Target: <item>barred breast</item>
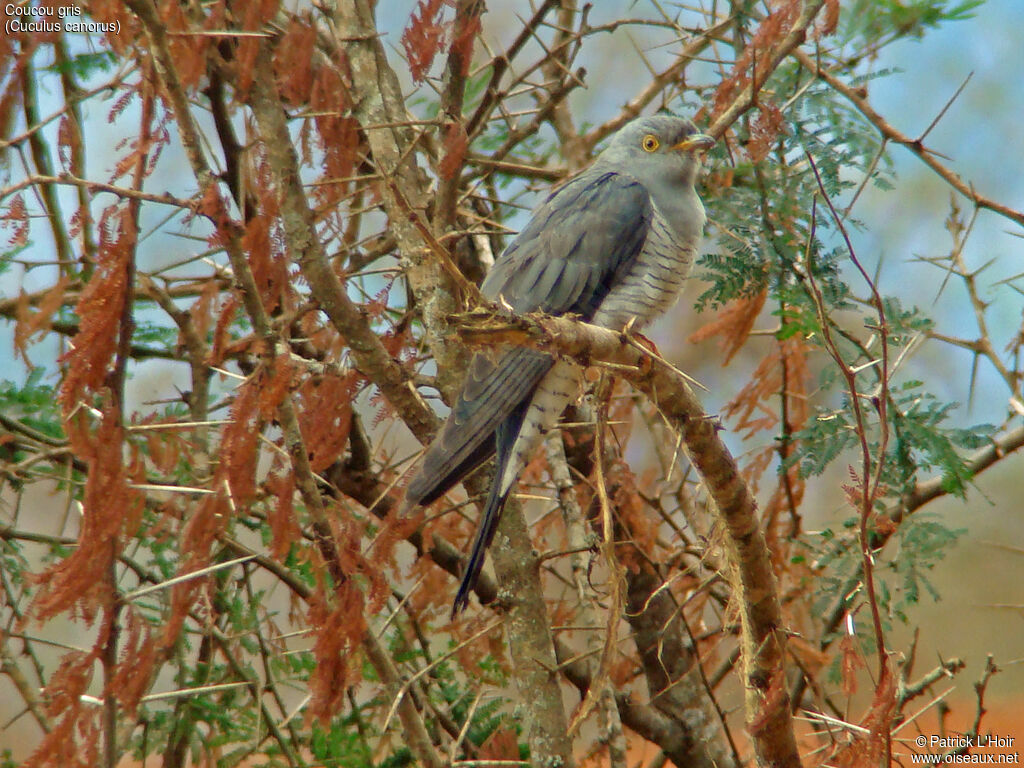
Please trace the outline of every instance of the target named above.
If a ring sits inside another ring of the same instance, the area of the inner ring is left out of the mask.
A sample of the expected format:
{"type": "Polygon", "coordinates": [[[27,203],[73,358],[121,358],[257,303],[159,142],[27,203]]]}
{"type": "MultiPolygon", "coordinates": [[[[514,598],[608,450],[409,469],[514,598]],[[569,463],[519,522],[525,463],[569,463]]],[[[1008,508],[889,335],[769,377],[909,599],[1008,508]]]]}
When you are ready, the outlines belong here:
{"type": "Polygon", "coordinates": [[[642,251],[630,270],[608,294],[592,319],[594,324],[620,331],[633,317],[635,327],[641,328],[668,310],[675,302],[684,283],[688,276],[697,253],[701,236],[701,228],[689,226],[683,229],[692,233],[689,237],[680,236],[678,228],[672,226],[666,216],[655,206],[650,230],[642,251]]]}

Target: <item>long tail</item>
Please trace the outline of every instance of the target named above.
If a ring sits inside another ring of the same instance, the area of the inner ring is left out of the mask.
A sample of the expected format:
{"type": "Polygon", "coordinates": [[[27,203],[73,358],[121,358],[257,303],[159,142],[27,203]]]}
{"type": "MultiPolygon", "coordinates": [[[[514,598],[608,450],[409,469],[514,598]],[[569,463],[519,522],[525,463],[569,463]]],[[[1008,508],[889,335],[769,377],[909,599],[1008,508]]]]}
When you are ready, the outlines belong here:
{"type": "Polygon", "coordinates": [[[555,364],[533,390],[497,427],[494,434],[496,455],[495,472],[471,552],[469,561],[453,606],[453,617],[468,605],[469,594],[476,585],[487,549],[493,540],[507,496],[515,485],[519,475],[536,449],[544,433],[552,428],[577,389],[579,369],[570,363],[564,361],[555,364]]]}
{"type": "MultiPolygon", "coordinates": [[[[452,618],[467,607],[470,594],[477,584],[487,551],[493,540],[507,496],[515,485],[514,481],[504,485],[502,480],[510,463],[516,461],[514,447],[533,397],[527,397],[510,412],[505,420],[498,425],[494,435],[496,452],[495,470],[486,502],[475,535],[468,563],[453,605],[452,618]]],[[[522,467],[516,467],[516,475],[522,467]]]]}
{"type": "Polygon", "coordinates": [[[468,606],[470,593],[475,589],[485,558],[486,552],[493,540],[507,495],[500,493],[499,482],[493,482],[475,536],[467,566],[462,578],[452,609],[451,618],[453,619],[468,606]]]}
{"type": "Polygon", "coordinates": [[[406,489],[406,500],[410,506],[430,504],[495,453],[495,435],[503,423],[519,411],[554,364],[554,359],[548,354],[525,348],[516,348],[508,352],[494,365],[486,355],[474,355],[464,387],[443,429],[427,450],[406,489]]]}

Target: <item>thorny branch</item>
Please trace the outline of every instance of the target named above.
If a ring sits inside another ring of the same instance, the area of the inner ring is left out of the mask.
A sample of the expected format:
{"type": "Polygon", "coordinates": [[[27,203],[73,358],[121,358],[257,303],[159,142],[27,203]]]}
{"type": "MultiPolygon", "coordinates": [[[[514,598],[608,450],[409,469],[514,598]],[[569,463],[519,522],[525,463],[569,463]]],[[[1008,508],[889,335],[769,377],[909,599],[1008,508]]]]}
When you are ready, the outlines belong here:
{"type": "Polygon", "coordinates": [[[854,88],[845,84],[828,69],[820,65],[810,54],[798,49],[793,52],[794,57],[806,68],[851,102],[879,131],[886,140],[906,147],[918,157],[954,189],[980,208],[988,209],[1017,223],[1024,226],[1024,211],[1020,211],[978,193],[970,183],[966,182],[939,161],[935,153],[925,147],[922,139],[914,139],[899,131],[871,106],[867,99],[854,88]]]}

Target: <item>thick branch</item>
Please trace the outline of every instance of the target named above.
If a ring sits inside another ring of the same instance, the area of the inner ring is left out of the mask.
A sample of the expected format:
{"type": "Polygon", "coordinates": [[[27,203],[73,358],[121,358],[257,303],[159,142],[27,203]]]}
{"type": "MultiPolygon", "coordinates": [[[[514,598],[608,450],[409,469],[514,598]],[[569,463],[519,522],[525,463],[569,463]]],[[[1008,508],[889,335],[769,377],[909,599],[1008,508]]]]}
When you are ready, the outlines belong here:
{"type": "Polygon", "coordinates": [[[365,132],[374,165],[384,180],[382,190],[390,229],[398,245],[409,284],[420,308],[426,330],[427,342],[437,362],[439,384],[445,396],[454,396],[461,382],[460,372],[466,369],[461,350],[446,342],[450,334],[444,318],[455,309],[460,287],[457,274],[452,274],[447,254],[427,227],[426,205],[428,197],[428,182],[415,160],[413,149],[415,141],[407,121],[404,98],[396,73],[389,64],[375,25],[371,4],[365,0],[346,0],[335,5],[333,18],[339,45],[346,53],[352,72],[350,88],[354,106],[353,113],[365,132]]]}
{"type": "Polygon", "coordinates": [[[265,57],[261,57],[258,76],[254,79],[250,100],[262,137],[281,201],[281,215],[291,251],[320,306],[348,344],[358,368],[374,382],[416,436],[423,441],[428,440],[436,428],[436,417],[414,387],[408,372],[392,358],[370,326],[361,308],[349,298],[339,278],[332,268],[315,229],[313,213],[309,207],[301,183],[298,160],[288,132],[282,105],[273,89],[273,73],[265,57]]]}

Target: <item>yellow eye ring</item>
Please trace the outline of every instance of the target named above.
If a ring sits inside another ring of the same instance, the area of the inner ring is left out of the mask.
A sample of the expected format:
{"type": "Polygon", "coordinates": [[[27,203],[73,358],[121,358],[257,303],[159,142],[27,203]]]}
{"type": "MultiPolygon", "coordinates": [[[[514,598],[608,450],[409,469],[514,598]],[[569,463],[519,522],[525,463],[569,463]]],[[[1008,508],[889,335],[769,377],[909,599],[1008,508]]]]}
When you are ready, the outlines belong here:
{"type": "Polygon", "coordinates": [[[660,147],[660,143],[656,136],[649,134],[642,139],[641,145],[643,150],[647,152],[654,152],[660,147]]]}

